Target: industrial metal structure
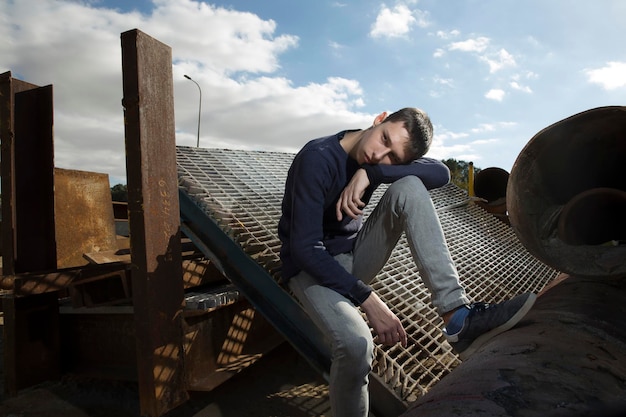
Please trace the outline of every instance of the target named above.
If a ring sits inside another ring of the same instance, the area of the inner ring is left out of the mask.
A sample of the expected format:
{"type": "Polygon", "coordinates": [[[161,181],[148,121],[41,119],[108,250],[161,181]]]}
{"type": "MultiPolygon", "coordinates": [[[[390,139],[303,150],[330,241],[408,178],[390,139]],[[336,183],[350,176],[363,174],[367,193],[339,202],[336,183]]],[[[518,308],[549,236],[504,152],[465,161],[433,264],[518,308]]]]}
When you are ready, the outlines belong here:
{"type": "MultiPolygon", "coordinates": [[[[249,258],[263,267],[263,271],[241,274],[244,281],[257,285],[262,277],[266,282],[262,285],[272,288],[270,277],[276,292],[287,293],[276,284],[280,275],[279,246],[276,227],[280,214],[280,204],[287,171],[294,155],[275,152],[247,151],[178,147],[178,163],[183,217],[208,218],[215,224],[211,234],[203,236],[204,242],[219,251],[220,244],[210,244],[224,235],[238,245],[239,250],[227,257],[218,252],[216,257],[236,268],[249,258]],[[191,217],[193,208],[198,212],[191,217]]],[[[539,262],[527,252],[507,225],[468,200],[467,193],[452,184],[431,192],[454,260],[470,297],[477,300],[499,301],[527,291],[538,292],[556,276],[556,271],[539,262]]],[[[393,252],[387,265],[371,285],[401,320],[409,336],[407,349],[399,345],[391,347],[377,346],[373,377],[375,382],[394,395],[397,402],[406,406],[426,392],[461,362],[442,337],[440,319],[430,302],[430,294],[420,278],[404,237],[393,252]]],[[[258,297],[268,297],[270,306],[281,304],[265,289],[258,297]]],[[[286,338],[292,340],[298,339],[285,324],[286,338]]],[[[373,398],[373,408],[381,413],[382,406],[373,398]]],[[[383,186],[374,195],[373,202],[383,194],[383,186]]],[[[201,231],[207,227],[195,226],[192,219],[192,229],[201,231]]],[[[286,320],[296,321],[299,317],[287,317],[286,320]]],[[[391,404],[388,397],[382,404],[391,404]]]]}
{"type": "Polygon", "coordinates": [[[527,416],[596,416],[617,417],[625,415],[626,406],[626,330],[623,319],[626,296],[626,177],[623,172],[623,161],[626,156],[626,106],[607,106],[588,110],[559,121],[537,133],[524,148],[515,162],[507,185],[506,198],[511,227],[530,252],[550,266],[563,272],[541,292],[533,308],[525,317],[526,325],[521,325],[490,341],[449,375],[445,380],[416,401],[404,417],[429,417],[452,416],[474,417],[527,416]]]}
{"type": "Polygon", "coordinates": [[[129,196],[128,205],[112,204],[107,175],[54,168],[52,86],[41,87],[13,78],[10,71],[0,75],[0,136],[2,143],[2,293],[5,392],[10,396],[27,387],[69,373],[138,381],[141,415],[158,417],[186,400],[190,390],[211,390],[285,341],[180,231],[174,138],[171,48],[136,30],[121,34],[123,63],[127,169],[129,196]],[[113,219],[130,229],[130,236],[117,236],[113,219]]]}
{"type": "MultiPolygon", "coordinates": [[[[0,75],[0,134],[2,139],[3,269],[6,389],[10,393],[43,380],[57,378],[64,371],[138,380],[142,415],[158,417],[187,399],[189,390],[211,390],[286,339],[322,374],[327,373],[330,359],[322,337],[296,301],[280,284],[279,243],[276,230],[287,170],[294,155],[286,153],[181,147],[175,145],[171,48],[137,30],[122,33],[123,98],[129,199],[127,210],[131,240],[116,240],[116,248],[85,253],[88,249],[78,248],[87,264],[58,266],[59,220],[63,209],[53,185],[65,174],[66,181],[103,181],[94,176],[55,172],[52,155],[52,88],[23,83],[7,73],[0,75]]],[[[441,335],[441,324],[403,238],[372,286],[402,322],[409,336],[408,346],[376,347],[372,384],[372,407],[376,416],[399,416],[461,363],[441,335]]],[[[431,192],[452,256],[471,299],[494,302],[528,291],[541,292],[559,273],[539,260],[522,245],[514,229],[472,201],[465,191],[451,184],[431,192]]],[[[97,234],[110,244],[111,229],[105,227],[97,234]]],[[[382,196],[382,186],[372,201],[382,196]]]]}

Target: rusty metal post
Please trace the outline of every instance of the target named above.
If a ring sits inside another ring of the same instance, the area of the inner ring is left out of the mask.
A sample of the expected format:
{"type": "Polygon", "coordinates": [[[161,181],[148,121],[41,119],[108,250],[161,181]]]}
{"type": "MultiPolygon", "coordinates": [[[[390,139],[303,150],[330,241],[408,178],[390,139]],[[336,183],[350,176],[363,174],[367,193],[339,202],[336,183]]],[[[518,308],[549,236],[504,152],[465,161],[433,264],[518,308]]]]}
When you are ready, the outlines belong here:
{"type": "Polygon", "coordinates": [[[15,272],[31,272],[57,269],[54,211],[54,156],[53,133],[53,90],[51,85],[15,94],[15,112],[14,121],[15,137],[14,150],[16,224],[16,249],[15,272]]]}
{"type": "Polygon", "coordinates": [[[139,387],[141,414],[154,417],[159,416],[186,400],[188,395],[185,389],[182,310],[184,301],[180,231],[180,219],[176,170],[174,113],[171,48],[138,30],[121,33],[124,110],[129,221],[131,245],[133,302],[136,328],[139,387]]]}
{"type": "Polygon", "coordinates": [[[22,298],[12,291],[14,273],[49,270],[56,268],[56,250],[54,229],[53,158],[53,109],[52,86],[41,87],[12,78],[10,71],[0,75],[0,138],[2,142],[2,226],[3,264],[2,289],[10,291],[2,297],[2,309],[4,313],[4,355],[5,391],[11,396],[20,389],[45,380],[58,378],[60,372],[59,353],[57,293],[22,298]]]}
{"type": "MultiPolygon", "coordinates": [[[[34,84],[28,83],[11,77],[11,71],[0,74],[0,140],[2,144],[2,169],[1,174],[2,180],[2,275],[15,275],[16,243],[16,211],[15,192],[16,184],[15,161],[15,95],[21,92],[40,88],[34,84]]],[[[20,254],[20,258],[28,255],[20,254]]],[[[35,117],[31,113],[29,117],[35,117]]]]}

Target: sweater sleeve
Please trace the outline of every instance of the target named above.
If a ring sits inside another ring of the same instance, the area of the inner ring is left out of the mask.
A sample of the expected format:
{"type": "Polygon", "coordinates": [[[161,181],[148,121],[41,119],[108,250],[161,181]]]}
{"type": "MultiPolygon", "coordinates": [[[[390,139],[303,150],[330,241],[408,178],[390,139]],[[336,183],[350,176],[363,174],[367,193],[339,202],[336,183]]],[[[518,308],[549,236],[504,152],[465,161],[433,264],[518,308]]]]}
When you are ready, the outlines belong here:
{"type": "Polygon", "coordinates": [[[335,290],[349,299],[358,306],[371,294],[371,288],[344,269],[325,248],[323,226],[325,205],[329,194],[333,188],[332,183],[333,179],[327,167],[314,155],[303,153],[298,160],[292,167],[294,178],[299,179],[292,182],[291,199],[292,211],[290,240],[291,256],[297,266],[311,275],[319,284],[335,290]]]}
{"type": "Polygon", "coordinates": [[[405,176],[412,175],[419,177],[422,181],[428,190],[441,187],[447,184],[450,180],[450,172],[447,166],[440,161],[430,158],[422,157],[407,164],[399,165],[363,165],[371,185],[376,186],[385,183],[391,183],[405,176]]]}

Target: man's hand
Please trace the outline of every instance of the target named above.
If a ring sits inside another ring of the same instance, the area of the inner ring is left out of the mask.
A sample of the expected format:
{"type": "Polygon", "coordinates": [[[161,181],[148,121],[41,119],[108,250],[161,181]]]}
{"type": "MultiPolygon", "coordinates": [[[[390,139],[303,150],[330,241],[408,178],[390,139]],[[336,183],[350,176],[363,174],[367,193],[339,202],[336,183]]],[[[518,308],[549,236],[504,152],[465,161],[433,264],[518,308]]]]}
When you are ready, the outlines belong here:
{"type": "Polygon", "coordinates": [[[407,347],[407,334],[400,321],[397,317],[380,299],[373,291],[368,298],[361,304],[361,308],[365,313],[370,324],[377,336],[377,341],[385,345],[390,346],[400,342],[403,347],[407,347]]]}
{"type": "Polygon", "coordinates": [[[337,220],[341,221],[344,213],[354,219],[363,213],[362,208],[366,205],[361,199],[365,191],[370,184],[366,171],[362,168],[359,168],[356,172],[348,184],[344,189],[336,205],[336,210],[337,220]]]}

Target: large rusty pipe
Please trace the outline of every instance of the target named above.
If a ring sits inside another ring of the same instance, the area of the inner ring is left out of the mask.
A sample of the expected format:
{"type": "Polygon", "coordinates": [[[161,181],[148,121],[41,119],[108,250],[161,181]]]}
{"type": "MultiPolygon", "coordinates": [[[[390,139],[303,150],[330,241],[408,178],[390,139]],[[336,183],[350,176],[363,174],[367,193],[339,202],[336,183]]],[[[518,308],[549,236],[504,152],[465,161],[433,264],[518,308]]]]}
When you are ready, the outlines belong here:
{"type": "Polygon", "coordinates": [[[554,268],[568,273],[589,276],[616,276],[626,273],[626,176],[623,169],[626,158],[626,106],[610,106],[592,109],[572,116],[543,129],[532,138],[520,153],[511,172],[507,189],[507,206],[510,222],[520,240],[533,255],[554,268]]]}
{"type": "Polygon", "coordinates": [[[507,186],[509,178],[509,174],[505,169],[494,167],[489,167],[478,172],[475,176],[473,186],[475,196],[479,198],[477,202],[478,205],[504,222],[508,224],[506,197],[507,186]]]}
{"type": "Polygon", "coordinates": [[[491,167],[479,171],[475,176],[474,183],[474,191],[476,196],[485,200],[489,203],[494,203],[505,198],[509,176],[509,173],[504,169],[495,167],[491,167]]]}

